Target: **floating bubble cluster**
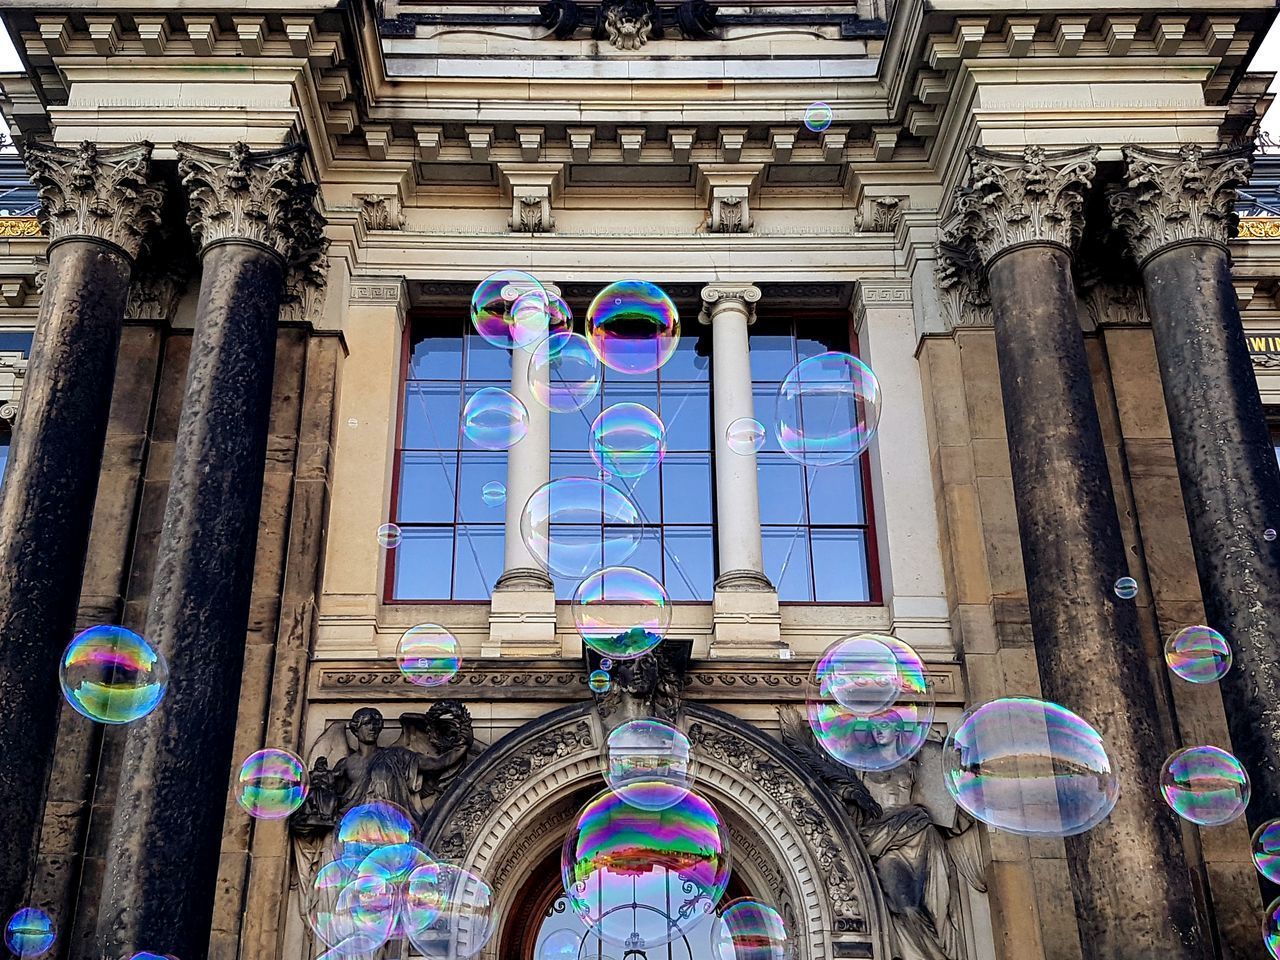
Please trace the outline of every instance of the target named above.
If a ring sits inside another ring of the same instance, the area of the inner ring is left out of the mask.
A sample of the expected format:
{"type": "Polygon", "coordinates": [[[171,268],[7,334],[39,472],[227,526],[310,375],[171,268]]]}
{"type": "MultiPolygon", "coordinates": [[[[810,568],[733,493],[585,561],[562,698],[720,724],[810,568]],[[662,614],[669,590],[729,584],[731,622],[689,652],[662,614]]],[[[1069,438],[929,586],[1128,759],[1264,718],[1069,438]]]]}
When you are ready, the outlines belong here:
{"type": "Polygon", "coordinates": [[[1124,600],[1132,600],[1137,596],[1138,588],[1137,582],[1133,577],[1125,576],[1117,579],[1114,585],[1114,592],[1117,597],[1124,600]]]}
{"type": "Polygon", "coordinates": [[[75,636],[65,650],[59,665],[59,681],[66,700],[78,713],[96,722],[113,725],[130,723],[150,713],[160,703],[167,689],[169,673],[165,658],[139,635],[120,626],[100,625],[88,629],[75,636]]]}
{"type": "Polygon", "coordinates": [[[856,459],[868,446],[878,425],[882,400],[879,383],[870,367],[847,353],[829,352],[806,358],[792,368],[779,386],[775,404],[775,432],[782,451],[799,463],[814,467],[844,463],[856,459]]]}
{"type": "Polygon", "coordinates": [[[528,411],[522,402],[506,390],[496,387],[486,387],[479,390],[468,399],[463,411],[463,432],[466,438],[477,447],[488,450],[507,450],[525,437],[528,429],[528,411]]]}
{"type": "Polygon", "coordinates": [[[787,953],[787,929],[782,917],[774,907],[760,901],[747,898],[738,898],[724,905],[718,917],[712,941],[719,960],[785,960],[787,953]]]}
{"type": "Polygon", "coordinates": [[[306,768],[300,758],[285,750],[269,748],[252,753],[242,764],[237,781],[236,800],[251,816],[261,819],[279,819],[289,816],[302,805],[308,793],[306,768]]]}
{"type": "Polygon", "coordinates": [[[434,687],[449,683],[458,672],[460,665],[460,655],[458,641],[448,630],[436,624],[424,623],[407,629],[398,641],[396,655],[399,668],[402,675],[411,682],[420,686],[434,687]]]}
{"type": "Polygon", "coordinates": [[[1273,819],[1259,826],[1252,836],[1252,856],[1255,866],[1260,874],[1273,882],[1280,883],[1280,819],[1273,819]]]}
{"type": "Polygon", "coordinates": [[[1242,764],[1230,753],[1215,746],[1192,746],[1176,751],[1165,761],[1160,778],[1161,791],[1167,803],[1179,816],[1201,826],[1215,826],[1231,822],[1244,814],[1250,795],[1250,780],[1242,764]]]}
{"type": "Polygon", "coordinates": [[[1228,671],[1232,663],[1232,651],[1224,636],[1210,627],[1197,625],[1183,628],[1169,638],[1165,647],[1166,662],[1173,673],[1182,679],[1194,683],[1209,683],[1219,681],[1228,671]]]}
{"type": "Polygon", "coordinates": [[[766,433],[764,426],[757,420],[753,418],[739,418],[729,425],[726,432],[727,445],[732,452],[745,456],[759,451],[765,445],[766,433]]]}
{"type": "Polygon", "coordinates": [[[651,373],[667,362],[675,351],[680,337],[679,311],[666,293],[655,284],[638,280],[621,280],[608,285],[600,291],[589,306],[586,317],[586,337],[594,353],[605,366],[619,373],[636,375],[651,373]]]}
{"type": "Polygon", "coordinates": [[[714,807],[696,792],[689,791],[676,804],[661,810],[647,810],[630,805],[609,789],[585,804],[571,828],[562,850],[562,877],[571,910],[603,941],[633,949],[646,949],[674,941],[710,914],[725,892],[731,875],[728,831],[714,807]]]}
{"type": "Polygon", "coordinates": [[[397,524],[391,523],[384,523],[377,528],[376,535],[377,541],[382,548],[390,550],[397,548],[401,543],[403,539],[403,535],[401,529],[397,524]]]}
{"type": "Polygon", "coordinates": [[[691,777],[689,769],[690,741],[681,731],[661,721],[647,718],[628,721],[615,728],[608,736],[606,781],[615,794],[631,806],[650,811],[664,810],[679,802],[691,788],[691,777]]]}
{"type": "Polygon", "coordinates": [[[571,611],[576,628],[587,646],[612,659],[634,659],[654,648],[665,636],[671,622],[672,606],[665,590],[650,574],[632,567],[614,566],[596,571],[580,583],[572,599],[571,611]]]}
{"type": "Polygon", "coordinates": [[[41,956],[51,948],[56,938],[56,931],[51,917],[43,910],[33,907],[24,907],[15,912],[8,920],[4,933],[5,944],[9,951],[22,960],[41,956]]]}
{"type": "Polygon", "coordinates": [[[476,332],[491,345],[508,350],[529,347],[553,331],[553,324],[571,322],[563,303],[552,296],[534,276],[517,270],[504,270],[491,275],[476,286],[471,302],[471,319],[476,332]]]}
{"type": "Polygon", "coordinates": [[[567,477],[550,481],[531,495],[521,514],[520,525],[522,538],[532,554],[554,575],[580,580],[601,568],[622,564],[633,555],[639,546],[644,527],[640,511],[632,500],[618,488],[598,479],[585,477],[567,477]]]}
{"type": "Polygon", "coordinates": [[[607,406],[590,426],[589,451],[596,464],[607,474],[626,479],[635,479],[653,470],[662,460],[666,451],[665,426],[654,412],[640,403],[623,402],[607,406]]]}
{"type": "Polygon", "coordinates": [[[505,504],[506,498],[506,486],[500,481],[488,481],[482,488],[481,494],[483,502],[488,506],[493,507],[499,506],[505,504]]]}
{"type": "Polygon", "coordinates": [[[610,674],[607,670],[602,669],[598,669],[591,672],[588,678],[588,686],[592,693],[599,694],[603,694],[608,692],[612,686],[612,682],[610,674]]]}
{"type": "Polygon", "coordinates": [[[813,102],[806,108],[804,116],[804,125],[812,132],[823,132],[831,125],[833,118],[833,112],[827,104],[822,102],[813,102]]]}
{"type": "Polygon", "coordinates": [[[1119,797],[1119,782],[1099,733],[1083,719],[1061,705],[1037,699],[1020,697],[996,699],[967,710],[944,744],[944,781],[948,791],[962,809],[985,824],[1020,835],[1064,837],[1082,833],[1102,822],[1112,811],[1119,797]]]}
{"type": "Polygon", "coordinates": [[[568,413],[582,409],[599,394],[601,383],[600,362],[587,340],[579,334],[570,332],[556,332],[538,343],[531,351],[528,377],[531,393],[538,402],[553,413],[568,413]]]}

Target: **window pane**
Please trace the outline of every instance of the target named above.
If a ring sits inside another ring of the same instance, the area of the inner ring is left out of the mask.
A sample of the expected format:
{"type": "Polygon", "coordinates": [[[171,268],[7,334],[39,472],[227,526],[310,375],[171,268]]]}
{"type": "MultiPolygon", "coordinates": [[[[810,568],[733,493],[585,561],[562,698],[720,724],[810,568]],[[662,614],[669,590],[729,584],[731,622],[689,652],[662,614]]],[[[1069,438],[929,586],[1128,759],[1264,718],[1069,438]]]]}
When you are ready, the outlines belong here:
{"type": "Polygon", "coordinates": [[[757,457],[759,495],[761,520],[765,524],[793,524],[806,522],[805,509],[805,484],[803,467],[781,454],[762,454],[757,457]]]}
{"type": "Polygon", "coordinates": [[[7,468],[7,462],[9,458],[10,446],[10,437],[7,435],[0,439],[0,481],[2,481],[5,472],[7,468]]]}
{"type": "Polygon", "coordinates": [[[660,370],[660,377],[664,384],[679,381],[688,382],[703,382],[709,379],[710,371],[710,335],[704,334],[698,337],[682,336],[676,350],[660,370]]]}
{"type": "Polygon", "coordinates": [[[458,512],[461,522],[502,523],[505,517],[505,500],[492,506],[484,501],[483,489],[486,484],[496,481],[505,485],[507,477],[507,455],[505,451],[464,451],[461,460],[461,478],[457,487],[458,512]]]}
{"type": "Polygon", "coordinates": [[[623,563],[629,566],[645,571],[669,589],[671,584],[664,583],[661,532],[658,528],[650,528],[645,530],[640,543],[633,555],[623,563]]]}
{"type": "Polygon", "coordinates": [[[526,365],[529,359],[529,353],[522,351],[511,352],[492,345],[477,335],[467,336],[467,380],[489,380],[496,381],[505,388],[510,386],[513,357],[517,354],[526,365]]]}
{"type": "Polygon", "coordinates": [[[403,413],[403,436],[402,447],[406,449],[457,449],[460,427],[461,410],[458,383],[420,383],[412,382],[406,385],[406,400],[403,413]]]}
{"type": "Polygon", "coordinates": [[[661,409],[660,413],[666,428],[666,444],[669,451],[686,450],[701,451],[710,450],[711,401],[706,385],[664,385],[662,390],[661,409]]]}
{"type": "Polygon", "coordinates": [[[454,452],[410,453],[402,454],[399,482],[399,502],[395,520],[399,523],[452,523],[454,519],[454,507],[456,483],[456,465],[454,452]]]}
{"type": "Polygon", "coordinates": [[[417,340],[412,347],[409,366],[409,378],[420,380],[448,380],[457,383],[461,376],[462,338],[456,337],[427,337],[417,340]]]}
{"type": "Polygon", "coordinates": [[[451,565],[453,550],[453,527],[434,527],[422,528],[402,527],[403,540],[394,553],[394,597],[401,599],[447,599],[450,595],[451,565]]]}
{"type": "Polygon", "coordinates": [[[667,524],[676,523],[710,524],[712,520],[712,474],[709,454],[668,454],[661,468],[663,495],[663,522],[667,524]]]}
{"type": "Polygon", "coordinates": [[[561,413],[551,413],[551,450],[585,452],[588,448],[588,441],[591,425],[602,410],[602,401],[599,394],[580,410],[561,413]]]}
{"type": "Polygon", "coordinates": [[[628,496],[639,509],[646,526],[658,525],[663,522],[660,497],[660,469],[655,469],[638,478],[623,478],[607,476],[606,481],[628,496]]]}
{"type": "Polygon", "coordinates": [[[860,464],[856,463],[828,466],[807,471],[809,490],[808,500],[810,513],[810,522],[814,524],[861,524],[865,522],[863,502],[862,475],[860,464]]]}
{"type": "Polygon", "coordinates": [[[795,363],[792,338],[789,332],[769,332],[762,330],[752,333],[749,337],[750,365],[753,381],[765,381],[780,382],[795,363]]]}
{"type": "Polygon", "coordinates": [[[781,452],[781,448],[778,442],[775,428],[776,416],[776,401],[778,390],[778,384],[753,384],[753,398],[754,418],[763,425],[765,433],[765,442],[761,449],[763,451],[781,452]]]}
{"type": "Polygon", "coordinates": [[[552,479],[556,479],[573,476],[586,477],[597,477],[600,471],[588,453],[584,451],[573,452],[565,451],[552,452],[551,459],[550,474],[552,479]]]}
{"type": "Polygon", "coordinates": [[[865,534],[859,530],[837,530],[815,529],[812,533],[812,544],[816,600],[830,602],[867,601],[870,595],[865,534]]]}
{"type": "Polygon", "coordinates": [[[714,540],[711,526],[699,527],[670,527],[665,530],[665,585],[671,600],[691,600],[710,601],[713,596],[714,566],[714,540]]]}
{"type": "Polygon", "coordinates": [[[601,394],[604,406],[625,402],[638,403],[657,413],[659,408],[657,385],[652,382],[632,382],[628,380],[607,382],[602,387],[601,394]]]}
{"type": "Polygon", "coordinates": [[[455,573],[453,588],[453,600],[484,600],[489,598],[493,585],[501,574],[503,566],[503,529],[500,525],[459,525],[456,541],[455,573]]]}
{"type": "Polygon", "coordinates": [[[810,563],[807,532],[804,527],[765,527],[762,538],[765,572],[777,589],[780,600],[795,601],[808,601],[813,599],[810,581],[810,563]]]}

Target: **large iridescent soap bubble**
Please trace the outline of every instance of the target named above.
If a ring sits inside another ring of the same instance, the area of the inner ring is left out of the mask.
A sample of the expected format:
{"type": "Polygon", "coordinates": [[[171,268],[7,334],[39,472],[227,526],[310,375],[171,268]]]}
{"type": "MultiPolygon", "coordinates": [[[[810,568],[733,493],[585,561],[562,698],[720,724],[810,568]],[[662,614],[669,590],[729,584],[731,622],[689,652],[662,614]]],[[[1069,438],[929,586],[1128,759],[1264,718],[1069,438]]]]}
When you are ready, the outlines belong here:
{"type": "Polygon", "coordinates": [[[390,939],[404,938],[409,928],[405,907],[409,882],[420,868],[436,864],[434,859],[418,842],[410,841],[405,843],[380,846],[370,851],[361,863],[356,873],[357,877],[369,876],[377,878],[394,890],[396,900],[395,915],[389,935],[390,939]]]}
{"type": "Polygon", "coordinates": [[[1105,820],[1119,799],[1120,785],[1100,734],[1087,722],[1063,706],[1036,698],[1012,697],[985,702],[966,711],[943,745],[944,785],[960,807],[975,818],[995,828],[1021,835],[1063,837],[1083,833],[1105,820]]]}
{"type": "Polygon", "coordinates": [[[414,838],[414,821],[406,810],[398,805],[387,801],[371,800],[353,807],[344,814],[336,829],[336,839],[343,856],[355,856],[361,860],[376,848],[389,845],[408,843],[414,838]]]}
{"type": "Polygon", "coordinates": [[[679,802],[689,792],[692,782],[689,766],[690,741],[679,729],[656,719],[642,718],[622,723],[609,734],[606,749],[607,766],[605,778],[613,792],[631,806],[650,811],[664,810],[679,802]]]}
{"type": "Polygon", "coordinates": [[[759,900],[748,898],[738,898],[722,906],[712,936],[712,941],[718,960],[784,960],[787,956],[788,933],[782,916],[775,908],[759,900]]]}
{"type": "Polygon", "coordinates": [[[847,353],[830,352],[809,357],[795,364],[778,388],[775,405],[774,430],[782,451],[794,460],[808,466],[819,467],[849,462],[857,458],[868,446],[878,426],[881,407],[881,392],[877,378],[869,366],[847,353]]]}
{"type": "Polygon", "coordinates": [[[7,921],[4,932],[4,941],[9,951],[22,960],[38,957],[48,952],[53,945],[56,938],[56,928],[48,913],[38,907],[23,907],[15,912],[7,921]]]}
{"type": "Polygon", "coordinates": [[[1160,778],[1161,793],[1168,804],[1180,817],[1201,826],[1217,826],[1233,821],[1243,815],[1250,798],[1250,779],[1242,764],[1230,753],[1215,746],[1203,745],[1183,748],[1173,753],[1164,763],[1160,778]]]}
{"type": "Polygon", "coordinates": [[[419,686],[434,687],[447,684],[457,675],[461,662],[459,646],[456,637],[442,626],[430,622],[408,628],[398,641],[396,655],[400,672],[407,680],[419,686]]]}
{"type": "Polygon", "coordinates": [[[899,664],[896,638],[870,634],[858,634],[840,640],[830,646],[815,664],[810,676],[811,696],[821,699],[830,699],[851,712],[869,714],[884,710],[898,700],[904,689],[904,674],[910,666],[899,664]]]}
{"type": "Polygon", "coordinates": [[[59,681],[66,700],[77,712],[96,722],[115,725],[130,723],[148,714],[157,707],[167,690],[169,671],[164,656],[139,635],[120,626],[101,625],[92,627],[75,636],[64,652],[59,665],[59,681]]]}
{"type": "Polygon", "coordinates": [[[1271,957],[1280,960],[1280,898],[1276,898],[1266,907],[1263,924],[1263,937],[1264,945],[1271,957]]]}
{"type": "Polygon", "coordinates": [[[663,810],[650,811],[630,805],[609,789],[587,802],[572,825],[562,850],[562,877],[571,910],[604,942],[642,951],[663,945],[683,935],[709,915],[721,899],[731,878],[728,830],[714,807],[698,793],[690,790],[679,802],[663,810]]]}
{"type": "Polygon", "coordinates": [[[359,873],[359,861],[347,858],[330,862],[321,868],[314,880],[307,918],[313,932],[329,948],[322,956],[334,959],[363,957],[376,951],[392,937],[399,909],[398,893],[394,884],[379,876],[359,873]]]}
{"type": "Polygon", "coordinates": [[[527,435],[529,419],[528,411],[522,402],[506,390],[498,387],[486,387],[477,391],[467,400],[463,412],[463,434],[476,447],[488,450],[506,450],[513,446],[527,435]]]}
{"type": "Polygon", "coordinates": [[[290,751],[274,748],[267,748],[251,754],[242,764],[237,781],[236,798],[238,803],[250,816],[260,819],[281,819],[290,815],[302,805],[308,793],[307,772],[302,760],[290,751]]]}
{"type": "Polygon", "coordinates": [[[1207,626],[1194,625],[1183,628],[1170,636],[1165,645],[1165,657],[1170,670],[1181,679],[1194,683],[1209,683],[1219,681],[1228,671],[1232,663],[1232,652],[1229,644],[1221,633],[1207,626]]]}
{"type": "Polygon", "coordinates": [[[624,374],[646,374],[658,369],[674,354],[680,337],[680,319],[676,306],[661,288],[652,283],[639,280],[622,280],[608,285],[600,291],[589,306],[586,317],[586,336],[594,353],[605,366],[624,374]]]}
{"type": "Polygon", "coordinates": [[[631,402],[621,402],[606,407],[591,424],[588,440],[588,448],[594,462],[607,474],[626,479],[634,479],[649,473],[660,464],[666,452],[666,427],[654,412],[642,404],[631,402]]]}
{"type": "Polygon", "coordinates": [[[564,322],[560,315],[561,306],[553,306],[554,297],[533,275],[517,270],[503,270],[488,276],[473,291],[470,310],[472,323],[477,333],[490,344],[505,350],[529,347],[553,332],[556,324],[564,322]]]}
{"type": "Polygon", "coordinates": [[[436,916],[428,923],[424,921],[431,915],[429,910],[421,914],[410,912],[406,915],[405,931],[407,938],[420,955],[431,960],[465,960],[478,954],[490,940],[496,928],[492,889],[483,877],[453,864],[437,863],[419,868],[409,879],[407,896],[409,903],[437,904],[436,916]]]}
{"type": "Polygon", "coordinates": [[[571,613],[576,627],[585,644],[605,657],[620,660],[637,658],[652,649],[664,638],[671,623],[672,607],[666,591],[654,577],[636,568],[617,566],[596,571],[580,583],[572,598],[571,613]]]}
{"type": "Polygon", "coordinates": [[[1280,819],[1272,819],[1259,826],[1252,836],[1251,841],[1252,859],[1258,872],[1272,882],[1280,883],[1280,819]]]}
{"type": "Polygon", "coordinates": [[[520,517],[521,536],[532,555],[554,575],[579,580],[602,568],[621,565],[638,550],[644,529],[642,515],[632,499],[616,487],[598,479],[586,477],[566,477],[551,481],[537,489],[525,504],[520,517]]]}
{"type": "Polygon", "coordinates": [[[556,332],[539,342],[530,352],[528,378],[531,392],[537,402],[554,413],[569,413],[582,409],[599,394],[602,379],[600,363],[587,340],[581,335],[570,332],[556,332]]]}

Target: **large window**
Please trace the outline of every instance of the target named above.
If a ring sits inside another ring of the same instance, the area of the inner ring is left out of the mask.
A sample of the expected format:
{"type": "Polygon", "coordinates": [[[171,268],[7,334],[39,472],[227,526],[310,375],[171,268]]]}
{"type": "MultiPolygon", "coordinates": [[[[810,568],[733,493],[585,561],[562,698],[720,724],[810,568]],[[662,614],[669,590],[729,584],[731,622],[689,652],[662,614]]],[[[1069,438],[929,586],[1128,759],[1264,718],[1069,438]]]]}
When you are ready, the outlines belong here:
{"type": "Polygon", "coordinates": [[[851,335],[847,317],[833,318],[761,316],[750,329],[750,358],[756,416],[766,427],[766,443],[757,456],[765,573],[776,586],[781,601],[840,602],[865,602],[877,599],[870,560],[872,535],[865,494],[865,454],[858,462],[812,468],[797,463],[782,452],[772,427],[777,389],[789,370],[801,359],[828,351],[850,351],[851,335]]]}
{"type": "Polygon", "coordinates": [[[510,387],[511,354],[467,333],[465,312],[461,321],[446,323],[434,317],[418,317],[411,323],[392,519],[401,528],[402,544],[389,554],[390,597],[401,600],[486,600],[502,570],[505,505],[486,503],[481,491],[489,481],[506,482],[506,451],[484,451],[462,441],[462,409],[468,398],[483,387],[510,387]]]}

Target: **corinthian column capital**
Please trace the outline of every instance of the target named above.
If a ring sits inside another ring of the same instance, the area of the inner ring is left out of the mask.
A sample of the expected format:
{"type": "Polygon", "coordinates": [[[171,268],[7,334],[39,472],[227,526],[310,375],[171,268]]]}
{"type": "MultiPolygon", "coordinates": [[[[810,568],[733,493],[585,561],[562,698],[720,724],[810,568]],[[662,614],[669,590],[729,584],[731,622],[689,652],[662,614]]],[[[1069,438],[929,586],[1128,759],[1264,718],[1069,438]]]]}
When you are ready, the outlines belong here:
{"type": "Polygon", "coordinates": [[[970,150],[970,177],[957,196],[955,226],[959,235],[974,246],[985,265],[1011,247],[1032,244],[1051,244],[1071,250],[1078,241],[1082,230],[1085,195],[1094,179],[1096,147],[1053,152],[1032,144],[1019,153],[1002,153],[975,147],[970,150]]]}
{"type": "Polygon", "coordinates": [[[1186,144],[1176,151],[1165,151],[1129,146],[1123,149],[1126,164],[1125,186],[1108,197],[1113,220],[1127,240],[1140,264],[1169,246],[1190,241],[1207,241],[1223,244],[1235,235],[1239,219],[1234,210],[1238,189],[1247,184],[1251,168],[1251,145],[1239,149],[1207,152],[1196,144],[1186,144]]]}
{"type": "Polygon", "coordinates": [[[151,158],[152,144],[145,142],[118,149],[101,150],[87,140],[74,149],[35,143],[27,145],[24,160],[38,189],[42,207],[41,217],[46,223],[51,243],[75,237],[89,238],[114,245],[132,258],[136,258],[148,231],[159,223],[164,194],[162,185],[152,180],[151,158]]]}
{"type": "Polygon", "coordinates": [[[305,179],[301,169],[301,147],[295,146],[255,153],[244,143],[234,143],[228,151],[178,143],[180,180],[188,192],[189,207],[188,222],[201,251],[213,244],[230,241],[256,243],[274,251],[292,265],[319,257],[327,245],[322,233],[324,222],[315,206],[316,186],[305,179]]]}

